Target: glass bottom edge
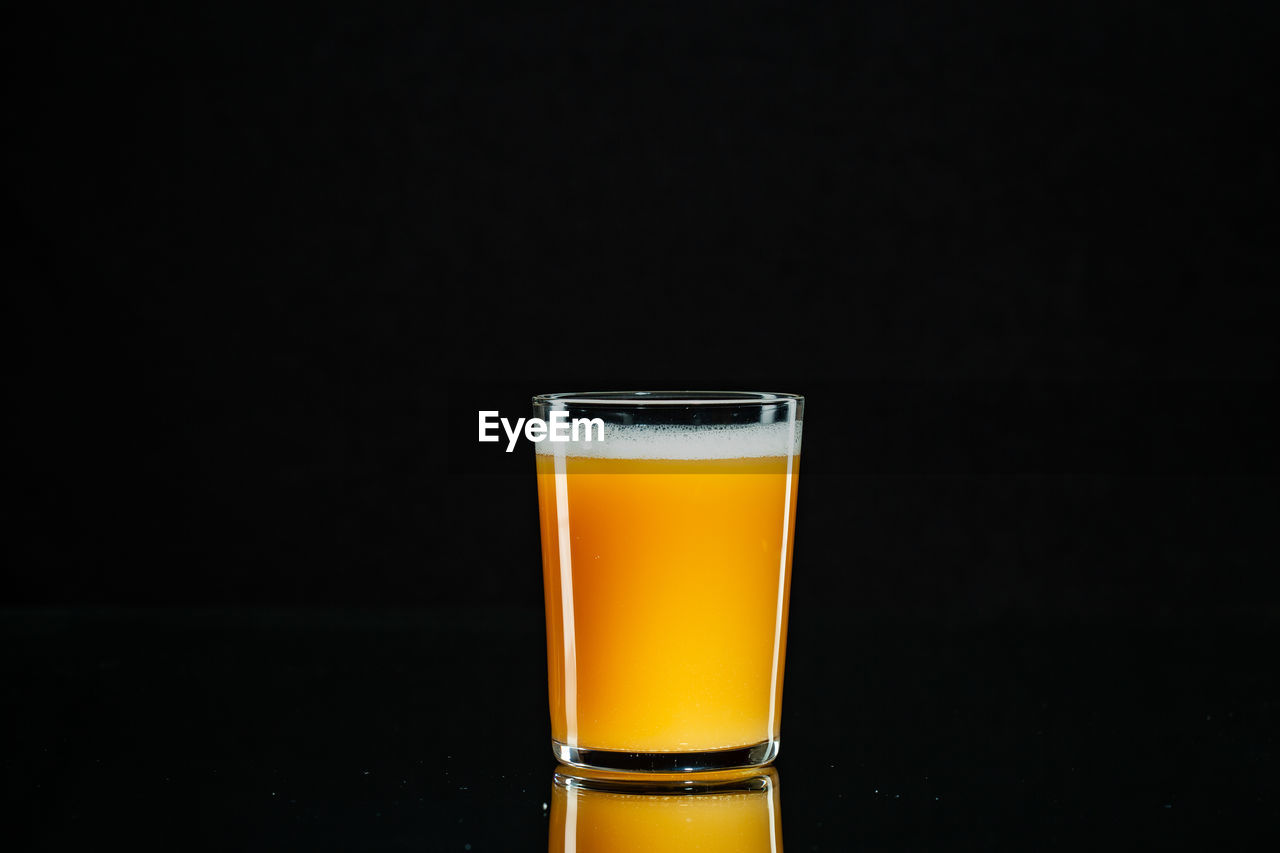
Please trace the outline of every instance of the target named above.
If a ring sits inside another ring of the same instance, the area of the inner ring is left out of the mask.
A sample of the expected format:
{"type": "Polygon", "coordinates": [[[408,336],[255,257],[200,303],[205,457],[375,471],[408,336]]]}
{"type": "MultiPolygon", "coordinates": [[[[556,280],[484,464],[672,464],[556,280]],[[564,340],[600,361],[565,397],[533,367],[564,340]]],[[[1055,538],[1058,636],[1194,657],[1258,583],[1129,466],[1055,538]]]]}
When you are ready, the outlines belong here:
{"type": "Polygon", "coordinates": [[[772,738],[753,745],[723,749],[689,752],[642,752],[595,749],[570,746],[552,740],[552,752],[557,760],[568,766],[592,770],[613,771],[625,773],[673,773],[708,772],[763,767],[773,762],[779,753],[780,738],[772,738]]]}

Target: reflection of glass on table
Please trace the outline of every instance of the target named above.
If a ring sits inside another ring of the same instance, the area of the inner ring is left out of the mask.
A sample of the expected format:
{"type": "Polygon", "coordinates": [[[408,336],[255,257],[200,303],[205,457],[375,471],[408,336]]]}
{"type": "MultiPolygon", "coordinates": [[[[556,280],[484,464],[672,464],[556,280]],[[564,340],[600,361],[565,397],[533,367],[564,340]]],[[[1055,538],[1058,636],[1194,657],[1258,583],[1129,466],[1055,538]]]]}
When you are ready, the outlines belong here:
{"type": "Polygon", "coordinates": [[[719,773],[703,773],[682,777],[674,774],[608,775],[561,766],[555,773],[551,795],[548,851],[571,853],[650,851],[700,851],[704,853],[723,851],[782,851],[778,774],[771,768],[719,773]]]}

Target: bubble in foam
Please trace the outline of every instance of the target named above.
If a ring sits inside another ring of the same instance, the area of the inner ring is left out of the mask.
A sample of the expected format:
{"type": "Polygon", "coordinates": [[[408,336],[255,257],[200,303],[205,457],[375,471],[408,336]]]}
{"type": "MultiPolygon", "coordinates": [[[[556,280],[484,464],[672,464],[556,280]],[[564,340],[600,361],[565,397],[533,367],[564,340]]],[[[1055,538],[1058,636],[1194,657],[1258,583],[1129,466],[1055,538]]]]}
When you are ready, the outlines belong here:
{"type": "Polygon", "coordinates": [[[662,459],[685,460],[774,457],[800,453],[801,421],[793,425],[788,423],[703,426],[671,425],[604,425],[604,441],[586,441],[581,435],[577,441],[555,442],[544,440],[534,445],[539,455],[626,459],[662,459]]]}

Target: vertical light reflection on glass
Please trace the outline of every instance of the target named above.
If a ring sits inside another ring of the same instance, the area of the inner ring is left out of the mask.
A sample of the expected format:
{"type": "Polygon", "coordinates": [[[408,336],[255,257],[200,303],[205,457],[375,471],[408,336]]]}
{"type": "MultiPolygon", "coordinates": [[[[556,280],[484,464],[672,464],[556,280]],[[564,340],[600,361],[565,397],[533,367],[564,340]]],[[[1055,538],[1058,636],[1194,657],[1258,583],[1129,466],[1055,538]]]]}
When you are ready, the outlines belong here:
{"type": "MultiPolygon", "coordinates": [[[[572,574],[572,541],[568,500],[568,480],[564,444],[559,444],[554,458],[555,508],[557,523],[557,537],[560,575],[559,584],[562,608],[564,671],[564,702],[566,721],[566,744],[571,747],[578,747],[577,704],[577,669],[576,640],[572,574]]],[[[557,410],[565,409],[562,404],[557,410]]]]}
{"type": "MultiPolygon", "coordinates": [[[[792,495],[794,488],[795,456],[793,452],[787,456],[781,543],[773,650],[772,671],[770,683],[768,721],[770,737],[777,737],[779,733],[779,720],[777,703],[779,688],[779,666],[783,652],[782,632],[785,626],[787,593],[789,582],[787,566],[791,553],[787,537],[791,529],[792,495]]],[[[790,399],[787,403],[789,428],[788,447],[795,448],[795,414],[796,402],[790,399]]]]}
{"type": "Polygon", "coordinates": [[[552,853],[671,851],[775,853],[782,850],[778,774],[773,768],[715,774],[712,778],[692,778],[666,774],[641,777],[600,774],[560,766],[553,777],[548,850],[552,853]]]}

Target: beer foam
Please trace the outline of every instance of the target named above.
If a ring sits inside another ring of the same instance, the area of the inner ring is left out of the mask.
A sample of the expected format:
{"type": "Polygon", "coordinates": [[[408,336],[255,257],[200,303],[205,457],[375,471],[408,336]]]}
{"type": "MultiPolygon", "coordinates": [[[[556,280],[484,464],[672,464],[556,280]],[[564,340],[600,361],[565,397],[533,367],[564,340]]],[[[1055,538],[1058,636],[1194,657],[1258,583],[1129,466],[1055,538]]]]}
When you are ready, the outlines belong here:
{"type": "MultiPolygon", "coordinates": [[[[604,441],[595,440],[587,441],[581,432],[576,441],[560,442],[542,441],[534,444],[538,455],[622,459],[651,459],[698,460],[775,457],[799,454],[802,422],[794,423],[794,434],[790,423],[697,426],[677,425],[604,425],[604,441]]],[[[593,429],[591,433],[593,440],[598,433],[593,429]]]]}

